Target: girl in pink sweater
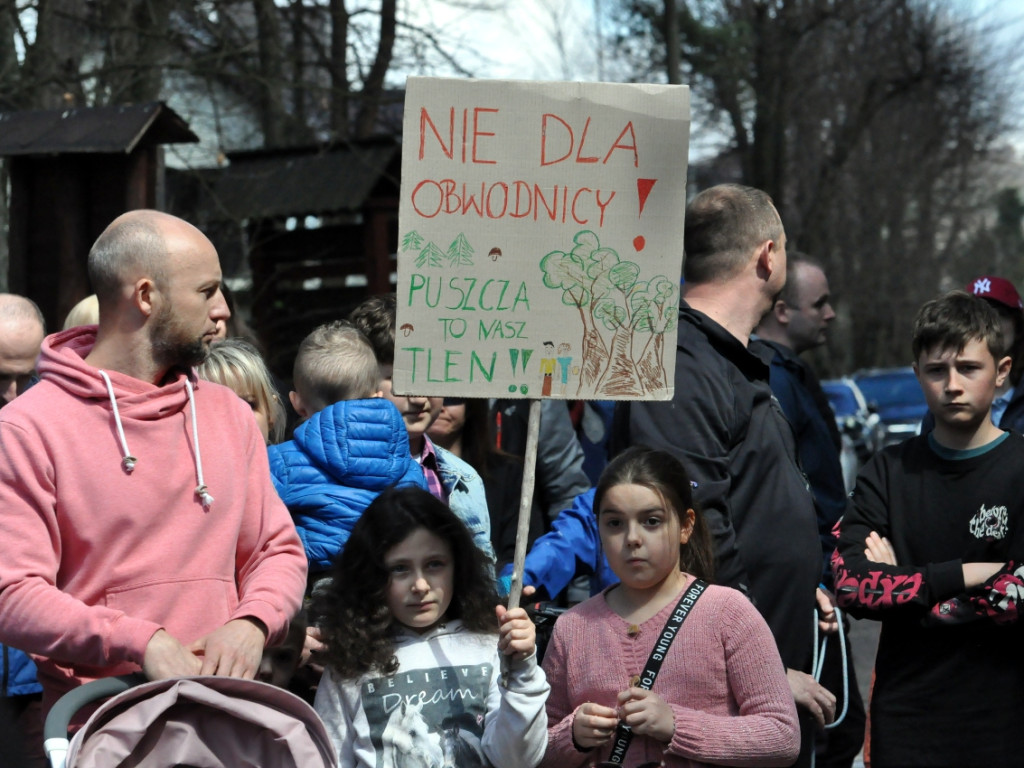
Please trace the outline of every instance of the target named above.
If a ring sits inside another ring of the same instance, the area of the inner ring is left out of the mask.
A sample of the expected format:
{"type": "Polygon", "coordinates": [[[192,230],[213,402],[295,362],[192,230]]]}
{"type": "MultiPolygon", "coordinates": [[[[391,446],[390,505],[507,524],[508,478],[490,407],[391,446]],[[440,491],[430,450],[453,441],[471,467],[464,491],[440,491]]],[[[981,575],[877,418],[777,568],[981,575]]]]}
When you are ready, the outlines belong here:
{"type": "Polygon", "coordinates": [[[711,585],[701,594],[669,647],[651,690],[640,687],[640,677],[682,594],[696,578],[710,580],[713,559],[708,529],[693,503],[690,483],[681,462],[665,452],[633,447],[608,464],[597,487],[594,503],[603,550],[621,583],[568,611],[557,622],[543,665],[552,689],[547,704],[549,743],[541,768],[571,768],[607,761],[624,734],[615,732],[621,721],[633,732],[621,765],[628,768],[662,764],[668,768],[714,764],[745,766],[787,766],[794,762],[799,752],[799,729],[795,707],[778,650],[763,618],[741,592],[711,585]]]}

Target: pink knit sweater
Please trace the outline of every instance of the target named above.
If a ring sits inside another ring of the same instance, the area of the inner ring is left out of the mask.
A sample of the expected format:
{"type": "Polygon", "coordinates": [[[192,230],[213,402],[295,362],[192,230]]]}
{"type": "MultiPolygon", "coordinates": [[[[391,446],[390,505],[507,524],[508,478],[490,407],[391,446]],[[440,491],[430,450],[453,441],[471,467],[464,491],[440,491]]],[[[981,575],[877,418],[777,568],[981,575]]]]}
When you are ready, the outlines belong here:
{"type": "MultiPolygon", "coordinates": [[[[652,689],[671,705],[675,714],[675,733],[669,745],[635,734],[625,760],[626,768],[663,760],[668,768],[721,764],[741,766],[788,766],[795,761],[800,747],[799,727],[793,699],[778,650],[763,618],[744,596],[731,588],[712,586],[700,597],[672,644],[652,689]]],[[[588,701],[615,708],[617,694],[629,687],[631,677],[641,672],[679,596],[673,599],[655,616],[639,626],[639,632],[630,637],[628,623],[609,608],[605,596],[608,590],[565,613],[557,622],[542,665],[552,688],[547,703],[550,742],[540,768],[572,768],[609,759],[610,745],[582,753],[574,747],[572,728],[575,708],[588,701]]]]}

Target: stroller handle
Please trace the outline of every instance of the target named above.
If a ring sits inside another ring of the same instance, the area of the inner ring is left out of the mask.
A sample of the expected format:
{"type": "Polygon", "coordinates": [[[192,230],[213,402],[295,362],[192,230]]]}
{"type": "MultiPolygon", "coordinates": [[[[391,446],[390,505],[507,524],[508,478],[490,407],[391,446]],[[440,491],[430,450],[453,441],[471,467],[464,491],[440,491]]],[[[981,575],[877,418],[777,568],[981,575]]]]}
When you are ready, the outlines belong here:
{"type": "Polygon", "coordinates": [[[85,705],[97,700],[112,697],[146,681],[145,676],[140,673],[135,674],[99,679],[80,686],[63,695],[54,705],[46,716],[44,727],[44,748],[52,766],[63,766],[69,743],[67,736],[69,723],[76,712],[85,705]]]}
{"type": "Polygon", "coordinates": [[[100,679],[76,687],[62,696],[51,709],[46,718],[44,728],[44,739],[57,738],[66,738],[70,721],[76,712],[85,705],[97,700],[112,697],[146,681],[145,676],[140,673],[100,679]]]}

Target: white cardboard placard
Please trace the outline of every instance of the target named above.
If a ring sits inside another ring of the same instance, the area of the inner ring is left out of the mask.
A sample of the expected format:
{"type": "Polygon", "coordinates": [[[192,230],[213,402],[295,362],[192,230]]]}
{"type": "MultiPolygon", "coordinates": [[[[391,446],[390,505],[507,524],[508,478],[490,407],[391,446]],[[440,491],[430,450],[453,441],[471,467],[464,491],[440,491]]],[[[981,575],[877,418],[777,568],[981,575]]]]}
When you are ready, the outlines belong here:
{"type": "Polygon", "coordinates": [[[683,235],[689,129],[689,89],[685,86],[409,78],[406,91],[399,226],[396,347],[393,380],[394,392],[435,396],[670,400],[672,393],[683,235]]]}

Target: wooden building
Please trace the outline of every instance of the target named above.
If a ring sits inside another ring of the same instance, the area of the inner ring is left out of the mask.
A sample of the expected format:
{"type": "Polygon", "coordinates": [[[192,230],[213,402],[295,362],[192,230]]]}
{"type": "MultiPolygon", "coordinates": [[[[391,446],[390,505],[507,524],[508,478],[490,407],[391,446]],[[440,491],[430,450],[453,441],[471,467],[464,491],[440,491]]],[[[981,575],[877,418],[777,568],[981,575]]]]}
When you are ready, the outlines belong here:
{"type": "Polygon", "coordinates": [[[230,278],[250,270],[251,286],[241,300],[263,347],[271,370],[284,381],[289,381],[295,352],[304,335],[321,323],[346,317],[351,308],[368,296],[393,290],[401,161],[399,142],[390,136],[335,145],[229,153],[226,168],[172,173],[170,211],[196,223],[217,245],[225,275],[230,278]]]}
{"type": "Polygon", "coordinates": [[[130,209],[163,207],[163,157],[161,145],[199,141],[182,118],[160,101],[147,104],[0,113],[0,156],[7,159],[11,189],[9,215],[9,291],[30,297],[42,308],[49,330],[58,330],[71,307],[91,292],[86,269],[88,252],[95,239],[115,217],[130,209]]]}

